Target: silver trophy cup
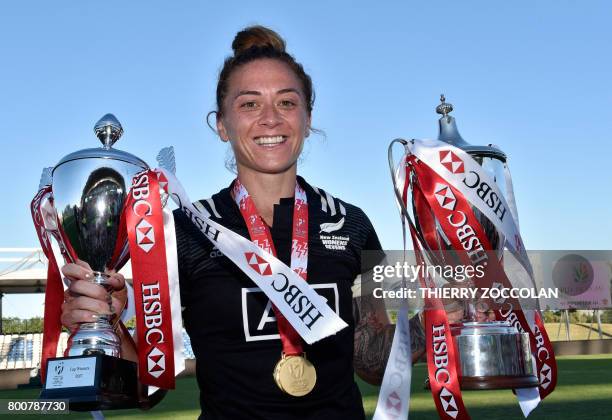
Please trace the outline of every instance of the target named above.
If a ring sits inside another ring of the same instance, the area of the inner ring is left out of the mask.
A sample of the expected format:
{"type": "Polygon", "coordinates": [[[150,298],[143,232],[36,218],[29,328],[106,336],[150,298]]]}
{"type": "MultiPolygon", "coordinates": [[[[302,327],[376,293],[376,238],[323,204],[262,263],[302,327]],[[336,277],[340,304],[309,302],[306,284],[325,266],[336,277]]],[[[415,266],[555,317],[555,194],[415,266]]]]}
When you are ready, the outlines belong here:
{"type": "MultiPolygon", "coordinates": [[[[77,258],[88,263],[95,272],[90,281],[107,289],[110,303],[111,287],[108,283],[109,276],[104,271],[119,268],[128,258],[127,236],[119,231],[122,209],[135,174],[149,168],[146,163],[132,154],[112,148],[113,144],[121,137],[123,130],[118,120],[111,114],[106,114],[94,126],[95,134],[102,143],[103,147],[80,150],[63,157],[52,171],[52,181],[53,205],[57,212],[58,232],[54,232],[54,236],[62,241],[65,248],[72,249],[77,258]]],[[[119,358],[121,343],[111,324],[111,315],[102,315],[94,322],[82,323],[71,338],[67,362],[65,358],[49,360],[47,382],[43,394],[48,398],[66,397],[70,399],[71,409],[118,408],[128,406],[133,403],[135,387],[135,363],[119,358]],[[75,357],[85,358],[81,363],[91,363],[87,358],[96,357],[95,371],[88,385],[97,389],[84,390],[88,387],[63,387],[62,383],[70,385],[70,378],[55,378],[57,386],[53,387],[49,377],[54,373],[53,367],[59,363],[77,363],[75,357]],[[114,369],[115,377],[110,374],[114,369]]]]}
{"type": "MultiPolygon", "coordinates": [[[[532,359],[528,334],[519,332],[514,326],[504,321],[479,321],[477,315],[478,301],[467,300],[462,303],[464,310],[464,320],[450,326],[459,357],[460,384],[462,389],[502,389],[532,387],[538,385],[538,378],[533,374],[532,359]]],[[[492,177],[503,194],[507,194],[504,165],[507,156],[495,146],[476,146],[468,144],[459,134],[454,117],[448,114],[454,109],[441,95],[441,103],[436,107],[436,112],[442,115],[439,121],[439,133],[438,140],[448,143],[469,153],[492,177]]],[[[453,255],[454,251],[440,228],[440,224],[435,220],[435,238],[425,239],[425,230],[419,219],[417,203],[412,197],[412,211],[415,228],[431,261],[440,265],[454,264],[457,260],[453,255]]],[[[492,248],[488,253],[490,257],[501,259],[506,239],[484,215],[476,207],[471,208],[484,230],[492,248]]],[[[446,280],[454,287],[468,287],[452,278],[446,280]]],[[[404,214],[409,217],[408,212],[404,208],[404,214]]]]}

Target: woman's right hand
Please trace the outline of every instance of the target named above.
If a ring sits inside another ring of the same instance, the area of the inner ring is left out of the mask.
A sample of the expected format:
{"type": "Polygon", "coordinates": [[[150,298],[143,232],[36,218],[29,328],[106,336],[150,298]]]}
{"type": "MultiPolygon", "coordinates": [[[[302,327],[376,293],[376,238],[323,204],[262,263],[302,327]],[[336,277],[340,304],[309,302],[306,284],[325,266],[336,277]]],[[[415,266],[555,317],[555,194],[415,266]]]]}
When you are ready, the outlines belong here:
{"type": "Polygon", "coordinates": [[[88,263],[77,259],[76,263],[69,263],[62,267],[62,274],[70,280],[71,284],[65,292],[62,307],[61,323],[73,333],[81,323],[96,321],[100,315],[109,315],[120,314],[124,307],[127,300],[127,290],[125,286],[125,278],[120,274],[113,271],[106,272],[110,277],[110,283],[114,289],[111,295],[101,286],[88,281],[93,277],[93,271],[88,263]]]}

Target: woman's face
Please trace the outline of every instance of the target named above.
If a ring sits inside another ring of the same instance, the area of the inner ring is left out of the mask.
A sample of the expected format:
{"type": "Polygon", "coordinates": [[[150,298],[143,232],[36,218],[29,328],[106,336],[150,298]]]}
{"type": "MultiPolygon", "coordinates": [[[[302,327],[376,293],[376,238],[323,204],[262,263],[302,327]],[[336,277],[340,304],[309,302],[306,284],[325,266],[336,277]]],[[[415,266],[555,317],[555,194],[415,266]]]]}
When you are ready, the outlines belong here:
{"type": "Polygon", "coordinates": [[[287,65],[277,60],[269,59],[258,59],[237,68],[231,75],[228,81],[228,89],[223,105],[223,116],[217,119],[217,128],[222,139],[231,143],[239,172],[246,168],[258,172],[271,174],[284,172],[295,166],[302,149],[304,138],[308,136],[310,124],[310,117],[300,81],[287,65]]]}

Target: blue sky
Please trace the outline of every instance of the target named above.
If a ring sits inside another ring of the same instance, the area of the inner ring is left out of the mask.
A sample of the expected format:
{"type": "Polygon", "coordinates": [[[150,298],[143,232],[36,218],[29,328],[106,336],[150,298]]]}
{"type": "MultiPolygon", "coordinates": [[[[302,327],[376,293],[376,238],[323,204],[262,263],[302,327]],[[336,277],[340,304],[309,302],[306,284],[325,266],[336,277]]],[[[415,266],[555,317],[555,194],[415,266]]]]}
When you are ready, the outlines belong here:
{"type": "MultiPolygon", "coordinates": [[[[524,239],[528,249],[612,249],[610,145],[612,99],[610,50],[612,5],[606,1],[471,2],[455,3],[399,1],[378,3],[349,1],[265,2],[172,2],[150,1],[119,2],[12,1],[0,5],[0,171],[5,199],[0,211],[0,247],[30,247],[38,245],[27,207],[38,185],[41,167],[52,166],[68,152],[98,145],[91,127],[107,111],[116,114],[126,130],[117,147],[135,154],[154,165],[158,149],[173,144],[177,158],[177,174],[193,199],[207,197],[229,183],[233,177],[224,167],[226,148],[204,124],[205,113],[213,109],[217,74],[236,31],[250,24],[268,25],[285,37],[288,47],[313,78],[317,96],[312,123],[327,135],[309,137],[306,158],[299,171],[313,184],[363,208],[374,223],[385,249],[401,249],[402,237],[386,162],[386,146],[394,137],[436,137],[438,120],[434,110],[442,91],[455,106],[455,113],[462,136],[472,144],[496,143],[509,155],[524,239]]],[[[22,306],[6,299],[5,312],[22,306]]]]}

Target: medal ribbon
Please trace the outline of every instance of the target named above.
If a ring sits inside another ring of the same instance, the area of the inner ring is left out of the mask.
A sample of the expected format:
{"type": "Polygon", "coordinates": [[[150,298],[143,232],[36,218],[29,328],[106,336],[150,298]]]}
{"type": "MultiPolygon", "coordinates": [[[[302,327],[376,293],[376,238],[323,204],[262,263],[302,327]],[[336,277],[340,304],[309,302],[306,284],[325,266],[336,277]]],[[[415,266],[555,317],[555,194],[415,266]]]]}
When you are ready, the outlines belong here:
{"type": "MultiPolygon", "coordinates": [[[[291,269],[306,281],[307,277],[308,247],[308,211],[307,198],[305,192],[296,182],[293,214],[291,258],[291,269]]],[[[255,204],[242,183],[236,178],[232,192],[234,199],[239,208],[247,227],[252,241],[263,250],[275,256],[277,255],[269,228],[258,213],[255,204]]],[[[299,355],[303,353],[300,336],[274,304],[272,306],[276,319],[284,355],[299,355]]]]}
{"type": "Polygon", "coordinates": [[[123,210],[125,216],[132,267],[138,341],[138,353],[139,381],[144,384],[166,389],[175,389],[175,360],[171,302],[162,207],[157,173],[151,170],[140,172],[135,176],[123,210]]]}

